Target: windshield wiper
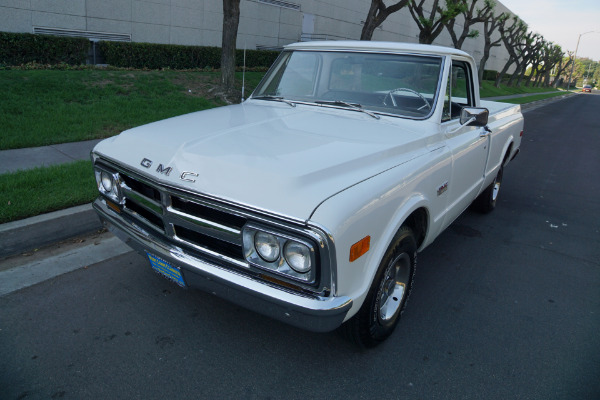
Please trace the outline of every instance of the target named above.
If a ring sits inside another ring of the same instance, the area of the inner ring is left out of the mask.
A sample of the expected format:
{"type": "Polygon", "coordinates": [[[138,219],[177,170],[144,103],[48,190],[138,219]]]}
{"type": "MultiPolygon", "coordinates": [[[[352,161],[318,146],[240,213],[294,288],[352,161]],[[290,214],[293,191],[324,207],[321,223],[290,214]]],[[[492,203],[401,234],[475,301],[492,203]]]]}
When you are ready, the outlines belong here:
{"type": "Polygon", "coordinates": [[[356,103],[352,103],[340,100],[330,101],[319,100],[314,102],[317,104],[329,105],[336,106],[340,106],[349,108],[358,111],[362,112],[376,119],[380,119],[380,116],[367,110],[363,109],[361,104],[356,103]]]}
{"type": "Polygon", "coordinates": [[[252,99],[266,100],[283,102],[293,107],[296,107],[296,104],[291,101],[286,99],[281,96],[265,95],[261,95],[263,96],[253,96],[252,99]]]}

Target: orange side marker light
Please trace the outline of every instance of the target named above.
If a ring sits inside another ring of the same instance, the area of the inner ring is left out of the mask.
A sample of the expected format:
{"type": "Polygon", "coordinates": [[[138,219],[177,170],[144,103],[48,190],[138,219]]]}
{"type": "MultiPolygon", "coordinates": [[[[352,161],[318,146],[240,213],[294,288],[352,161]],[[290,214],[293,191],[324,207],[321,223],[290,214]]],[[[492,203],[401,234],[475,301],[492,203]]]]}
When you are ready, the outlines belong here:
{"type": "Polygon", "coordinates": [[[107,206],[116,212],[120,214],[121,212],[121,211],[120,207],[108,200],[106,200],[106,202],[107,206]]]}
{"type": "Polygon", "coordinates": [[[369,251],[370,247],[370,236],[367,236],[362,239],[356,243],[351,246],[350,252],[350,256],[349,261],[352,262],[359,258],[360,257],[364,254],[369,251]]]}

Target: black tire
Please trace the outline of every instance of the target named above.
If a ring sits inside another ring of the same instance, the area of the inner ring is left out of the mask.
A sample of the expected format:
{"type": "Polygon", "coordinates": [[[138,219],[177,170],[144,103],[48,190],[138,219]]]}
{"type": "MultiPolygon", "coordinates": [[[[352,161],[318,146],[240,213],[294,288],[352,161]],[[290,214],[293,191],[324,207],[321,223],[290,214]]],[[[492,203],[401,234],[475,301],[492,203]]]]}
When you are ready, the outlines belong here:
{"type": "Polygon", "coordinates": [[[395,328],[406,305],[411,290],[417,259],[417,246],[414,233],[409,227],[403,226],[397,233],[393,241],[384,255],[366,298],[359,311],[340,328],[342,334],[364,349],[374,347],[391,335],[395,328]]]}
{"type": "Polygon", "coordinates": [[[482,213],[488,213],[494,210],[496,206],[498,197],[500,191],[503,175],[504,166],[502,165],[499,170],[497,175],[492,183],[478,196],[474,202],[474,205],[477,210],[482,213]]]}

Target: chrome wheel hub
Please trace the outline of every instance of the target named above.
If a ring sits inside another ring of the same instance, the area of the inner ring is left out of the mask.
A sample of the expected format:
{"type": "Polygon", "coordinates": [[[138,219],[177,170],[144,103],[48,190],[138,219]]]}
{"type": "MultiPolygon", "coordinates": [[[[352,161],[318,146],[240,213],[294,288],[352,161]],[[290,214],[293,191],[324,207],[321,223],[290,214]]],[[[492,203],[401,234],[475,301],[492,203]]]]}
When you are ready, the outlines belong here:
{"type": "Polygon", "coordinates": [[[500,190],[501,183],[497,181],[494,184],[492,195],[492,201],[496,201],[497,198],[500,190]]]}
{"type": "Polygon", "coordinates": [[[378,316],[380,320],[385,322],[389,321],[397,315],[403,303],[407,291],[407,287],[411,269],[411,261],[408,253],[402,253],[392,261],[386,270],[380,288],[380,294],[378,316]]]}

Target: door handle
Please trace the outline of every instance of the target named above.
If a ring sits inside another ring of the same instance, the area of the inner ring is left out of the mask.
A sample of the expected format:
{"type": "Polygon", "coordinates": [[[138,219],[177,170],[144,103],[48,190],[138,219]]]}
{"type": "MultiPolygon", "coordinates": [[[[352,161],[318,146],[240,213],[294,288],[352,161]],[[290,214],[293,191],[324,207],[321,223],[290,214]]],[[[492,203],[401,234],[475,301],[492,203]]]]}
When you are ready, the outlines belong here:
{"type": "Polygon", "coordinates": [[[492,132],[492,130],[486,125],[482,127],[482,131],[480,133],[480,137],[484,137],[489,136],[492,132]]]}

